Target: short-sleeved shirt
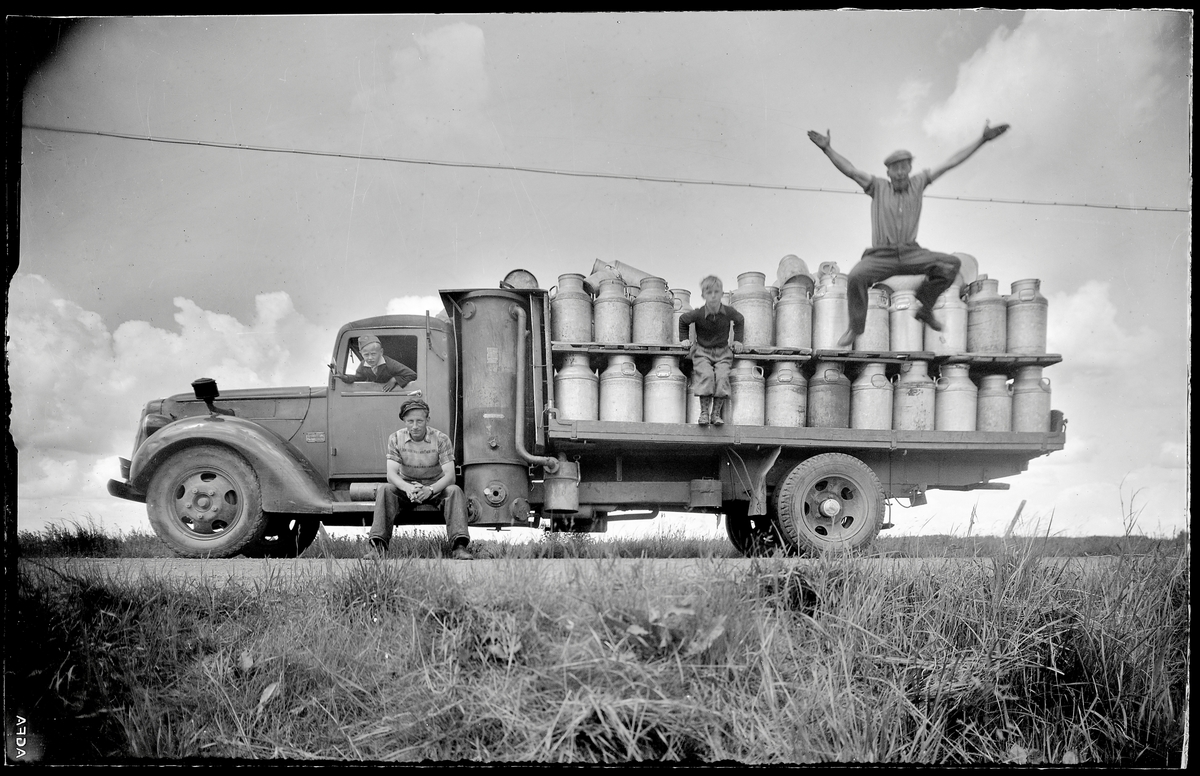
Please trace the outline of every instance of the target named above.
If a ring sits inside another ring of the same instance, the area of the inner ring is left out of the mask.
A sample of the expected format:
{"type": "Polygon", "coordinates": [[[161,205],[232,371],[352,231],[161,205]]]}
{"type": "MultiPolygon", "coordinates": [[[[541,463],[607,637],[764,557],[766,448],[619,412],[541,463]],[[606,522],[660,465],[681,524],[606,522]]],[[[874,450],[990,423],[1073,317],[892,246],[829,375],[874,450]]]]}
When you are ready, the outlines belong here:
{"type": "Polygon", "coordinates": [[[427,427],[425,439],[419,442],[411,439],[407,428],[402,428],[390,436],[388,444],[387,459],[399,463],[401,475],[405,480],[426,484],[432,484],[442,477],[442,464],[454,462],[454,451],[452,442],[447,435],[431,427],[427,427]]]}
{"type": "Polygon", "coordinates": [[[744,316],[733,307],[723,304],[717,313],[709,315],[704,304],[680,315],[678,331],[680,340],[687,339],[689,335],[689,324],[696,323],[696,344],[708,348],[727,346],[731,322],[734,326],[734,341],[742,342],[744,334],[744,316]]]}
{"type": "Polygon", "coordinates": [[[895,192],[888,178],[875,176],[864,190],[871,198],[872,247],[887,247],[916,243],[924,190],[930,183],[930,173],[927,169],[909,177],[909,188],[903,192],[895,192]]]}
{"type": "Polygon", "coordinates": [[[395,377],[398,387],[403,387],[416,378],[416,374],[413,370],[401,363],[385,355],[382,362],[373,368],[368,366],[364,363],[359,365],[354,376],[354,382],[369,382],[384,383],[395,377]]]}

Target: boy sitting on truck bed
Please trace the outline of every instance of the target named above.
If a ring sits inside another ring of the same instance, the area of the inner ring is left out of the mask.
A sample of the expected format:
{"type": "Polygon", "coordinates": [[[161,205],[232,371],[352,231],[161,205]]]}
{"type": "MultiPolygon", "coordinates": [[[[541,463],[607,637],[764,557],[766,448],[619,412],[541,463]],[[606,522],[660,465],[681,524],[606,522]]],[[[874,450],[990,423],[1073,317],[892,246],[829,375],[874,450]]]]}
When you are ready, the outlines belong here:
{"type": "Polygon", "coordinates": [[[418,377],[413,370],[401,363],[385,355],[379,339],[373,335],[361,335],[358,339],[358,346],[363,362],[358,368],[354,376],[350,376],[337,372],[331,363],[330,367],[336,377],[346,383],[367,382],[382,383],[384,392],[389,392],[397,388],[403,388],[418,377]]]}
{"type": "Polygon", "coordinates": [[[718,277],[709,275],[700,282],[705,305],[682,314],[679,320],[679,343],[685,347],[691,346],[690,356],[694,371],[693,393],[699,397],[701,406],[698,425],[723,425],[724,421],[722,416],[725,400],[730,394],[730,373],[734,353],[743,352],[744,317],[738,310],[722,303],[723,283],[718,277]],[[689,337],[689,325],[696,324],[696,342],[692,343],[689,337]],[[733,340],[731,345],[729,336],[731,323],[733,327],[733,340]]]}

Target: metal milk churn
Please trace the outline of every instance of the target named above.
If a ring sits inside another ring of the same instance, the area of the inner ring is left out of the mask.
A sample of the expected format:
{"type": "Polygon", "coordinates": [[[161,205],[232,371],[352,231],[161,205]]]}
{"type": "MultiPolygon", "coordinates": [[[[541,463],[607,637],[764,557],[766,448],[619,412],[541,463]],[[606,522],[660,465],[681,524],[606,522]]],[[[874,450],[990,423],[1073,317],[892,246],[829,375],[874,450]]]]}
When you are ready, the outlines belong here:
{"type": "Polygon", "coordinates": [[[848,292],[848,275],[839,272],[836,263],[826,262],[820,266],[819,282],[814,292],[813,303],[813,349],[835,349],[840,338],[849,327],[848,292]]]}
{"type": "Polygon", "coordinates": [[[861,351],[885,352],[891,350],[890,341],[889,306],[891,290],[888,286],[876,284],[868,289],[868,300],[864,331],[854,340],[854,350],[861,351]]]}
{"type": "Polygon", "coordinates": [[[597,420],[599,411],[599,377],[590,367],[588,353],[566,353],[562,367],[556,371],[554,379],[555,403],[558,420],[597,420]]]}
{"type": "Polygon", "coordinates": [[[1051,404],[1051,392],[1049,379],[1042,376],[1042,367],[1038,366],[1018,367],[1012,388],[1012,432],[1048,432],[1050,428],[1051,404]]]}
{"type": "Polygon", "coordinates": [[[626,297],[624,281],[618,279],[605,279],[600,281],[599,290],[593,304],[594,314],[594,335],[596,343],[609,344],[622,344],[630,342],[631,332],[630,300],[626,297]]]}
{"type": "Polygon", "coordinates": [[[659,355],[654,358],[652,367],[644,377],[643,402],[643,422],[686,423],[687,379],[679,367],[679,356],[659,355]]]}
{"type": "Polygon", "coordinates": [[[1012,428],[1012,401],[1013,395],[1008,376],[1000,373],[981,376],[977,397],[977,431],[986,432],[1010,432],[1012,428]]]}
{"type": "MultiPolygon", "coordinates": [[[[691,291],[684,289],[669,289],[673,299],[673,309],[671,339],[671,343],[679,343],[680,339],[678,334],[679,322],[679,318],[685,313],[693,309],[690,303],[691,291]]],[[[694,339],[689,333],[688,339],[694,339]]]]}
{"type": "Polygon", "coordinates": [[[614,354],[609,357],[609,366],[600,374],[600,421],[624,421],[641,422],[643,418],[643,379],[635,364],[633,355],[614,354]]]}
{"type": "Polygon", "coordinates": [[[991,353],[1002,354],[1006,352],[1007,305],[1003,296],[998,292],[999,281],[982,275],[968,286],[967,313],[967,330],[966,353],[991,353]]]}
{"type": "Polygon", "coordinates": [[[894,387],[893,420],[893,428],[897,430],[935,430],[935,382],[927,375],[927,363],[923,361],[910,361],[902,363],[900,372],[894,387]]]}
{"type": "Polygon", "coordinates": [[[576,343],[592,342],[592,297],[584,289],[584,276],[576,273],[559,275],[557,288],[552,290],[551,305],[551,324],[553,341],[576,343]]]}
{"type": "Polygon", "coordinates": [[[1047,333],[1048,301],[1039,293],[1040,279],[1024,279],[1012,282],[1012,292],[1007,301],[1006,345],[1008,354],[1036,355],[1046,353],[1047,333]]]}
{"type": "Polygon", "coordinates": [[[785,361],[777,361],[766,381],[765,397],[765,426],[804,427],[806,423],[807,393],[807,381],[801,372],[799,363],[785,361]]]}
{"type": "Polygon", "coordinates": [[[969,377],[969,366],[965,364],[943,364],[940,370],[940,376],[935,382],[935,431],[975,431],[977,426],[977,399],[978,389],[969,377]]]}
{"type": "Polygon", "coordinates": [[[850,427],[857,429],[871,429],[890,430],[892,426],[893,404],[893,385],[886,374],[886,363],[871,362],[863,365],[860,373],[853,382],[851,388],[851,407],[850,427]]]}
{"type": "Polygon", "coordinates": [[[765,425],[765,387],[764,370],[752,359],[736,359],[730,374],[730,393],[729,402],[731,409],[725,420],[735,425],[765,425]]]}
{"type": "Polygon", "coordinates": [[[968,320],[967,304],[961,299],[961,286],[957,282],[939,296],[934,306],[934,316],[943,325],[943,330],[939,332],[926,325],[923,332],[924,350],[943,355],[954,355],[966,352],[966,343],[968,320]]]}
{"type": "Polygon", "coordinates": [[[777,347],[807,349],[812,348],[813,306],[811,296],[812,288],[807,279],[795,278],[793,282],[786,283],[780,290],[780,296],[775,308],[775,343],[777,347]]]}
{"type": "Polygon", "coordinates": [[[843,365],[837,362],[821,361],[816,364],[813,376],[809,379],[808,390],[807,418],[809,427],[850,428],[851,382],[843,372],[843,365]]]}
{"type": "Polygon", "coordinates": [[[675,341],[671,330],[674,319],[674,298],[668,290],[666,280],[656,277],[646,277],[641,280],[639,293],[633,303],[632,342],[642,344],[670,344],[675,341]]]}
{"type": "Polygon", "coordinates": [[[765,274],[760,272],[746,272],[738,275],[738,286],[733,292],[733,305],[743,316],[745,321],[744,328],[743,344],[748,347],[770,347],[774,344],[773,296],[765,285],[765,274]]]}
{"type": "Polygon", "coordinates": [[[893,293],[889,309],[890,325],[890,342],[892,351],[913,352],[922,350],[924,346],[924,325],[913,316],[917,304],[915,291],[900,290],[893,293]]]}

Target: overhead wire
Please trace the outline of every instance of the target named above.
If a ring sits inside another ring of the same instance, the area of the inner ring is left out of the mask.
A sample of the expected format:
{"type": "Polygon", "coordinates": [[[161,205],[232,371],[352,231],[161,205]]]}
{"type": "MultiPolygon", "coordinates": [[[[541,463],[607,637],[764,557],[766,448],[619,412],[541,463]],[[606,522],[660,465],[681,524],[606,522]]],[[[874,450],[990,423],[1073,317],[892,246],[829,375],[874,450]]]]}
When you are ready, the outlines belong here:
{"type": "MultiPolygon", "coordinates": [[[[725,181],[556,169],[527,166],[410,158],[396,156],[326,151],[178,138],[158,137],[97,130],[88,130],[44,125],[24,124],[23,129],[105,137],[155,143],[271,153],[287,154],[456,168],[484,169],[572,177],[620,180],[683,185],[700,185],[769,190],[858,195],[862,190],[789,185],[725,181]]],[[[1107,210],[1191,213],[1191,208],[1176,208],[1152,206],[1140,206],[943,195],[925,193],[925,199],[1040,206],[1093,208],[1107,210]]]]}

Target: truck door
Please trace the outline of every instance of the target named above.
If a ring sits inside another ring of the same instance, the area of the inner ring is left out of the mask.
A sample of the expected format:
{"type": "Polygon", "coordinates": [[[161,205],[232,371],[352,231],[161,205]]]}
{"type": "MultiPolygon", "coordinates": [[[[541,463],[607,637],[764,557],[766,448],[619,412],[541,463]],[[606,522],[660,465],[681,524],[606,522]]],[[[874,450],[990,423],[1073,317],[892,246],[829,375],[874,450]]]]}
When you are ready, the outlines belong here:
{"type": "Polygon", "coordinates": [[[404,424],[398,418],[399,408],[418,389],[431,409],[430,425],[447,432],[447,371],[445,331],[421,329],[356,330],[345,333],[343,341],[338,343],[336,366],[339,372],[353,376],[361,361],[358,345],[359,336],[370,333],[379,338],[385,355],[417,372],[416,380],[386,393],[382,384],[370,382],[345,383],[331,375],[329,386],[329,470],[331,478],[360,479],[385,477],[388,438],[404,424]]]}

